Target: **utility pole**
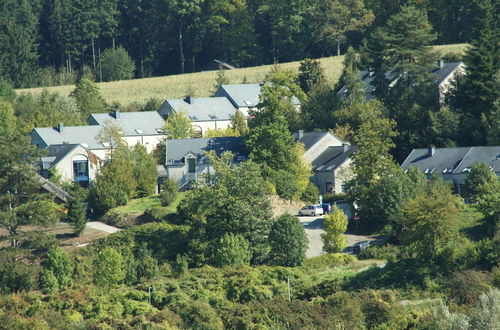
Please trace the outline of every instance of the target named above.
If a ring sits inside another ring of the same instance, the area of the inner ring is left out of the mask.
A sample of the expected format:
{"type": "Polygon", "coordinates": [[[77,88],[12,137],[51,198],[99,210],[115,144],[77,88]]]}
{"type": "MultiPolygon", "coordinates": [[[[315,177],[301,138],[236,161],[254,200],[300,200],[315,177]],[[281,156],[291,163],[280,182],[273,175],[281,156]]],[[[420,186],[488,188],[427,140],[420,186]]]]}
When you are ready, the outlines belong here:
{"type": "Polygon", "coordinates": [[[151,306],[151,294],[152,288],[150,285],[148,288],[148,301],[151,306]]]}
{"type": "Polygon", "coordinates": [[[288,300],[290,303],[291,299],[291,292],[290,283],[290,279],[288,275],[287,279],[287,283],[288,295],[288,300]]]}

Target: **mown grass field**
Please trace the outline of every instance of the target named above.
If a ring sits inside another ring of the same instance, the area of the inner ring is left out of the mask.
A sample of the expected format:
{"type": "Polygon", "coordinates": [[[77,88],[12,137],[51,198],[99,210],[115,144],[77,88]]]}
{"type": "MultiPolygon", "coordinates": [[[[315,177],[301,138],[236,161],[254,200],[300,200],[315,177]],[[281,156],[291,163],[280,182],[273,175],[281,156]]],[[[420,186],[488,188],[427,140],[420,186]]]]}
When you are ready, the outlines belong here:
{"type": "MultiPolygon", "coordinates": [[[[115,208],[110,211],[118,213],[144,213],[148,209],[155,207],[160,207],[161,203],[158,195],[154,195],[147,197],[134,199],[130,200],[126,205],[115,208]]],[[[175,213],[177,206],[182,199],[185,195],[185,192],[179,192],[176,200],[172,204],[167,207],[163,207],[165,213],[175,213]]]]}
{"type": "MultiPolygon", "coordinates": [[[[108,103],[117,102],[125,106],[134,103],[144,103],[151,98],[156,98],[161,100],[169,98],[180,98],[186,95],[190,95],[198,97],[207,97],[213,95],[216,76],[216,71],[203,72],[159,77],[100,83],[98,85],[104,98],[108,103]]],[[[230,83],[241,83],[245,81],[249,83],[263,82],[265,76],[270,70],[273,65],[263,65],[263,66],[244,68],[226,71],[226,75],[230,83]]],[[[325,71],[326,77],[331,83],[335,83],[339,79],[342,69],[343,56],[333,56],[319,59],[325,71]]],[[[45,89],[53,93],[58,93],[62,95],[69,95],[74,88],[74,85],[61,86],[44,88],[20,89],[16,90],[17,94],[30,93],[36,95],[40,93],[45,89]]],[[[449,53],[463,53],[466,48],[466,44],[454,44],[448,45],[435,46],[436,51],[443,55],[449,53]]],[[[279,64],[281,68],[289,69],[297,71],[301,61],[287,63],[279,64]]]]}

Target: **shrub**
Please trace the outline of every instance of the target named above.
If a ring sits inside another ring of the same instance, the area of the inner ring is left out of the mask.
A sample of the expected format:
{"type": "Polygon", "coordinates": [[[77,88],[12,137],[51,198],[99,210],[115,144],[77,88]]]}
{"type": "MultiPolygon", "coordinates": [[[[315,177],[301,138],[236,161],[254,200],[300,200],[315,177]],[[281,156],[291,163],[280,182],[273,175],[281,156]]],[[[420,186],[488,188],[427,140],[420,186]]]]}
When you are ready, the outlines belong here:
{"type": "Polygon", "coordinates": [[[175,261],[172,264],[172,275],[176,277],[180,277],[186,273],[188,269],[188,262],[186,257],[179,254],[178,254],[175,261]]]}
{"type": "Polygon", "coordinates": [[[311,182],[309,182],[306,188],[302,194],[301,199],[306,202],[314,204],[318,202],[319,200],[319,190],[317,186],[311,182]]]}
{"type": "Polygon", "coordinates": [[[460,304],[474,305],[478,300],[480,295],[487,291],[491,288],[491,280],[487,273],[473,270],[466,270],[468,271],[456,272],[450,280],[451,295],[456,302],[460,304]]]}
{"type": "Polygon", "coordinates": [[[41,273],[39,281],[40,283],[40,287],[45,294],[49,293],[53,293],[59,289],[58,279],[57,278],[51,270],[45,270],[41,273]]]}
{"type": "Polygon", "coordinates": [[[284,266],[294,267],[302,264],[304,260],[308,245],[308,240],[303,227],[299,220],[296,217],[289,214],[284,214],[276,219],[271,228],[269,235],[269,244],[271,249],[270,254],[270,258],[271,262],[277,265],[284,266]]]}
{"type": "Polygon", "coordinates": [[[176,200],[178,192],[178,185],[176,181],[172,179],[167,179],[161,186],[161,190],[160,195],[161,205],[165,207],[170,205],[176,200]]]}
{"type": "Polygon", "coordinates": [[[122,255],[112,248],[106,246],[103,250],[98,253],[97,257],[94,262],[94,283],[99,286],[110,287],[122,282],[125,278],[125,272],[124,261],[122,255]]]}
{"type": "Polygon", "coordinates": [[[390,262],[394,262],[398,260],[401,254],[401,250],[398,246],[390,245],[386,245],[382,246],[371,246],[363,250],[356,256],[360,259],[384,259],[390,262]]]}
{"type": "Polygon", "coordinates": [[[70,282],[71,278],[71,274],[73,269],[71,260],[68,254],[63,250],[59,247],[53,247],[48,251],[46,260],[44,261],[43,265],[46,270],[51,271],[57,280],[59,288],[64,288],[70,282]]]}
{"type": "Polygon", "coordinates": [[[339,252],[345,248],[346,244],[344,234],[347,229],[348,221],[347,217],[343,211],[338,208],[339,207],[333,206],[332,213],[324,216],[324,221],[325,233],[321,235],[324,245],[323,249],[328,253],[339,252]]]}
{"type": "Polygon", "coordinates": [[[251,257],[251,252],[249,248],[249,243],[242,235],[227,233],[216,242],[213,248],[213,264],[220,267],[224,266],[242,264],[249,264],[251,257]]]}

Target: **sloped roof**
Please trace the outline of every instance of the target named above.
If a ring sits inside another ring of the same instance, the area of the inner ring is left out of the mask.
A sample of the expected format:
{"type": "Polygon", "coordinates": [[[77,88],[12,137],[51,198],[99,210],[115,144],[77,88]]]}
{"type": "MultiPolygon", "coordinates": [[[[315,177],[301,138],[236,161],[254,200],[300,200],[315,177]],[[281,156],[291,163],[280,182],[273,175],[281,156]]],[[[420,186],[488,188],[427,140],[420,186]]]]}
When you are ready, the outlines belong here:
{"type": "Polygon", "coordinates": [[[95,125],[91,125],[89,126],[64,126],[61,132],[58,128],[52,127],[39,127],[33,129],[47,145],[54,145],[77,144],[85,143],[90,149],[106,149],[101,143],[96,140],[96,137],[103,126],[95,125]]]}
{"type": "Polygon", "coordinates": [[[89,123],[93,118],[100,126],[105,125],[106,121],[110,120],[120,128],[125,136],[154,135],[160,135],[164,133],[160,132],[164,125],[164,121],[157,111],[149,111],[145,112],[118,112],[118,120],[115,113],[103,113],[91,114],[88,119],[89,123]]]}
{"type": "Polygon", "coordinates": [[[190,97],[192,98],[176,99],[166,99],[159,111],[161,113],[168,113],[169,109],[170,108],[177,112],[182,110],[186,111],[188,116],[193,122],[199,121],[230,120],[235,115],[236,109],[226,97],[220,97],[198,98],[190,97]]]}
{"type": "MultiPolygon", "coordinates": [[[[263,84],[230,84],[226,85],[221,85],[214,95],[215,96],[227,96],[233,105],[239,108],[244,107],[256,107],[259,102],[259,98],[263,84]]],[[[300,101],[294,96],[291,100],[292,103],[296,105],[300,105],[300,101]]]]}
{"type": "Polygon", "coordinates": [[[357,148],[348,144],[346,152],[343,146],[333,146],[329,147],[315,159],[312,163],[312,171],[333,171],[343,164],[346,160],[352,156],[356,149],[357,148]]]}
{"type": "Polygon", "coordinates": [[[195,155],[198,159],[204,156],[204,152],[214,150],[218,156],[227,151],[232,152],[235,157],[241,156],[248,157],[248,152],[244,144],[244,141],[242,137],[220,137],[218,138],[205,138],[183,139],[177,139],[167,140],[167,158],[170,164],[176,161],[181,161],[186,155],[191,154],[195,155]]]}
{"type": "Polygon", "coordinates": [[[500,173],[500,146],[480,146],[476,147],[442,148],[436,148],[432,157],[429,152],[429,148],[415,149],[408,156],[401,166],[402,168],[406,169],[411,166],[415,167],[424,173],[429,174],[459,174],[468,172],[474,163],[485,163],[497,173],[500,173]]]}
{"type": "MultiPolygon", "coordinates": [[[[430,71],[435,77],[434,81],[438,84],[444,81],[447,77],[461,66],[463,62],[451,62],[447,63],[445,62],[441,68],[437,66],[431,69],[430,71]]],[[[360,77],[363,83],[365,92],[365,96],[366,100],[370,100],[376,98],[373,94],[375,87],[371,84],[373,80],[373,77],[368,70],[360,71],[360,77]]],[[[393,71],[388,71],[384,74],[386,79],[392,82],[398,77],[393,71]]],[[[338,91],[337,95],[342,95],[348,92],[346,87],[344,86],[338,91]]]]}
{"type": "Polygon", "coordinates": [[[320,140],[327,135],[332,134],[328,132],[304,132],[302,133],[294,133],[294,138],[297,142],[301,142],[303,144],[306,151],[316,144],[320,140]],[[299,135],[301,135],[300,139],[299,135]]]}

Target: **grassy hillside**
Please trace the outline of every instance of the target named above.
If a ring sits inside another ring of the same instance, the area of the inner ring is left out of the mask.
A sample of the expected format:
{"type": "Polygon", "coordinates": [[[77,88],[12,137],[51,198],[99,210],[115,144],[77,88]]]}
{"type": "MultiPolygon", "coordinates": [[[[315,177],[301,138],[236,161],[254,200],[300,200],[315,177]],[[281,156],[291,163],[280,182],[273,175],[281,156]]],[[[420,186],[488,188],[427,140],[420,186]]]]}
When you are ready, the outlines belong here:
{"type": "MultiPolygon", "coordinates": [[[[204,97],[211,96],[214,91],[214,86],[216,78],[216,71],[177,75],[100,83],[98,84],[102,94],[106,101],[110,103],[116,101],[123,105],[127,105],[135,102],[144,103],[151,98],[165,99],[168,98],[179,98],[189,94],[198,97],[204,97]]],[[[262,82],[267,72],[271,69],[272,65],[265,65],[257,67],[252,67],[226,71],[226,75],[231,83],[240,83],[245,80],[249,83],[262,82]]],[[[328,80],[333,83],[337,81],[342,71],[342,66],[343,56],[338,56],[319,59],[325,71],[328,80]]],[[[435,49],[442,54],[453,53],[463,53],[466,46],[465,44],[456,44],[452,45],[435,46],[435,49]]],[[[51,92],[56,92],[65,95],[69,95],[74,88],[74,85],[52,87],[45,88],[51,92]]],[[[27,93],[39,94],[44,88],[33,88],[31,89],[20,89],[16,91],[18,94],[27,93]]],[[[279,65],[283,68],[297,70],[299,66],[300,61],[285,63],[279,65]]]]}

